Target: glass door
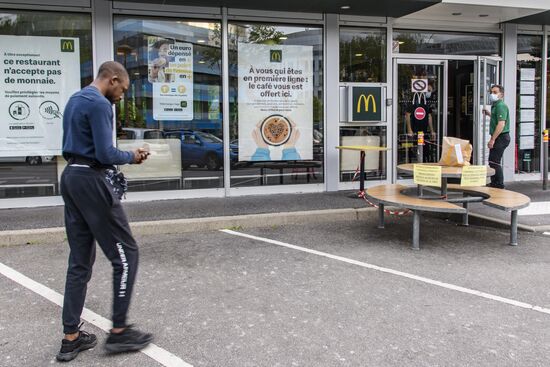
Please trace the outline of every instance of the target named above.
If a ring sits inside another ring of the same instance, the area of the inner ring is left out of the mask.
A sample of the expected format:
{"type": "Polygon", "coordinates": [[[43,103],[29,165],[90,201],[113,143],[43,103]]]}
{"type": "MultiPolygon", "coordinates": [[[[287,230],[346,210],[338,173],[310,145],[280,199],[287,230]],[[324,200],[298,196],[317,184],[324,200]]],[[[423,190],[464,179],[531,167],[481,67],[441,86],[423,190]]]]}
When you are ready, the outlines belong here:
{"type": "MultiPolygon", "coordinates": [[[[393,155],[396,165],[407,163],[421,162],[438,162],[440,157],[440,144],[443,134],[447,128],[447,60],[436,60],[394,59],[394,111],[395,121],[393,131],[393,155]],[[419,133],[423,133],[425,144],[423,148],[422,156],[420,156],[417,142],[419,133]]],[[[410,176],[398,173],[397,179],[410,179],[410,176]]]]}
{"type": "Polygon", "coordinates": [[[474,155],[473,159],[475,164],[488,164],[489,151],[487,144],[490,139],[490,117],[484,115],[482,110],[486,109],[490,111],[489,95],[491,86],[495,84],[500,84],[500,60],[484,57],[479,57],[477,61],[476,76],[477,84],[475,100],[479,101],[476,106],[474,125],[474,138],[473,147],[474,155]]]}

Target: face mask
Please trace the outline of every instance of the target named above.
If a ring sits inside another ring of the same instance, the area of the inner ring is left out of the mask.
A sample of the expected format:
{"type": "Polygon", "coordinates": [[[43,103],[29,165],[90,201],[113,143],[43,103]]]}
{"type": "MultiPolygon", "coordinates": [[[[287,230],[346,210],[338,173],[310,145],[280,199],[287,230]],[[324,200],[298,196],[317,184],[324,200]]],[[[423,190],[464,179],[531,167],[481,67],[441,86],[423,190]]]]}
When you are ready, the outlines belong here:
{"type": "Polygon", "coordinates": [[[425,95],[426,98],[430,98],[432,94],[432,92],[426,92],[425,95]]]}
{"type": "Polygon", "coordinates": [[[499,94],[490,94],[489,99],[491,103],[494,103],[500,99],[498,95],[499,94]]]}

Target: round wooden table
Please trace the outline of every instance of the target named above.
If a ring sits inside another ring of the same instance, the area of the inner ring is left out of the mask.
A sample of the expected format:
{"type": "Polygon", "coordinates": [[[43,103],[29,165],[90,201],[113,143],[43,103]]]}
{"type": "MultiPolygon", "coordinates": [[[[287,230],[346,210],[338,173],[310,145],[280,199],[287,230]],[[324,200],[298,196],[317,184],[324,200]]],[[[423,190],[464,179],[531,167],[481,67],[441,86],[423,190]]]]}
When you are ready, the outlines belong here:
{"type": "MultiPolygon", "coordinates": [[[[461,178],[462,174],[462,166],[444,166],[437,163],[408,163],[406,164],[401,164],[397,166],[398,173],[399,172],[408,174],[413,175],[414,171],[414,166],[415,164],[427,166],[442,166],[441,196],[447,196],[447,184],[449,178],[461,178]]],[[[495,174],[495,170],[487,165],[487,177],[493,176],[495,174]]]]}
{"type": "Polygon", "coordinates": [[[335,148],[342,150],[351,150],[360,151],[360,191],[358,195],[361,198],[364,194],[364,187],[365,165],[365,151],[386,151],[390,148],[379,146],[370,146],[360,145],[358,146],[338,146],[335,148]]]}

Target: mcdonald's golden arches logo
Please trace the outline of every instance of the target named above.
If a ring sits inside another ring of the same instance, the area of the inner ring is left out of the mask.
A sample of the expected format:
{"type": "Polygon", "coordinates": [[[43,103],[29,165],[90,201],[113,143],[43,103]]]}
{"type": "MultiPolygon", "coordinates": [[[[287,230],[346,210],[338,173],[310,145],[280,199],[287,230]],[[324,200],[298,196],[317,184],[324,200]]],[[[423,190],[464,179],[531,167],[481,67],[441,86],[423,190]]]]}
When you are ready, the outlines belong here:
{"type": "Polygon", "coordinates": [[[282,62],[282,50],[270,50],[270,62],[282,62]]]}
{"type": "Polygon", "coordinates": [[[60,43],[61,52],[75,52],[75,47],[74,40],[70,39],[62,39],[61,38],[60,43]]]}
{"type": "Polygon", "coordinates": [[[357,113],[361,113],[361,105],[363,101],[364,111],[369,113],[369,109],[370,101],[372,101],[373,113],[377,113],[377,108],[376,101],[374,95],[370,94],[367,97],[365,94],[361,94],[358,100],[356,109],[357,113]]]}

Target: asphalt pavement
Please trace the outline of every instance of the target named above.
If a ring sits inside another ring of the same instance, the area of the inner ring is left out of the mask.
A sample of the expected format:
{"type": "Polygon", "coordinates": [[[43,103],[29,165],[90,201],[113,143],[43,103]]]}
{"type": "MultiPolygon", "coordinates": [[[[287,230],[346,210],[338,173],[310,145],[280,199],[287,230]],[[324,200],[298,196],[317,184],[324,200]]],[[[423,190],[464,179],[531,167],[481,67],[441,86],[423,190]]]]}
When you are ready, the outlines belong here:
{"type": "MultiPolygon", "coordinates": [[[[549,236],[539,233],[519,232],[520,247],[507,246],[508,231],[474,225],[465,229],[448,220],[423,216],[420,251],[409,250],[411,218],[391,216],[383,229],[376,229],[376,216],[360,221],[329,221],[315,224],[235,228],[231,231],[216,231],[140,236],[140,265],[130,321],[155,334],[155,345],[178,360],[194,366],[510,366],[546,366],[550,364],[550,349],[549,236]]],[[[45,366],[53,364],[61,336],[60,307],[11,279],[0,275],[0,366],[45,366]]],[[[62,294],[68,253],[66,243],[0,247],[0,263],[62,294]]],[[[106,335],[89,319],[84,328],[98,334],[100,345],[93,350],[82,352],[71,366],[169,366],[158,361],[159,351],[114,356],[106,355],[101,347],[106,335]]],[[[105,258],[99,255],[89,287],[86,308],[109,319],[111,305],[111,269],[105,258]]]]}

